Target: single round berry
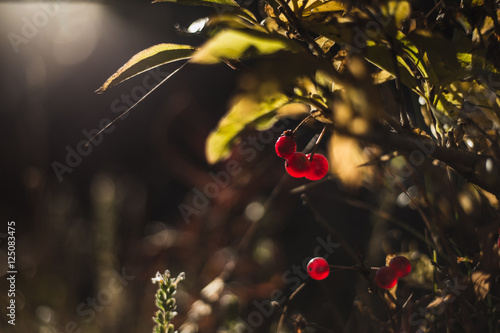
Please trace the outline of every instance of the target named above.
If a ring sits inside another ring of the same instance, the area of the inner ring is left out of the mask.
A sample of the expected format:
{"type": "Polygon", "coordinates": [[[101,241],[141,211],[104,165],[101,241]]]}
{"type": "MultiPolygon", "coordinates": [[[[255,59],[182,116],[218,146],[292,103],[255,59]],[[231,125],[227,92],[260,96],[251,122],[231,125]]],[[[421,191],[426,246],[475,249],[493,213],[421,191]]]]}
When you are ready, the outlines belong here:
{"type": "Polygon", "coordinates": [[[308,172],[305,176],[307,179],[313,181],[321,179],[328,173],[329,165],[328,161],[325,156],[324,156],[320,154],[314,154],[311,160],[310,156],[311,154],[306,155],[306,156],[310,161],[310,168],[308,172]]]}
{"type": "Polygon", "coordinates": [[[308,159],[305,154],[299,152],[295,152],[285,163],[285,168],[289,175],[296,178],[300,178],[305,176],[308,172],[310,168],[310,163],[308,159]]]}
{"type": "Polygon", "coordinates": [[[402,256],[397,256],[393,258],[392,258],[389,263],[389,267],[390,267],[395,271],[398,278],[404,277],[408,275],[409,274],[411,270],[411,266],[410,262],[406,257],[402,256]]]}
{"type": "Polygon", "coordinates": [[[387,266],[383,266],[376,271],[375,276],[375,281],[376,283],[380,288],[389,289],[393,288],[397,283],[397,275],[396,273],[391,267],[387,266]]]}
{"type": "Polygon", "coordinates": [[[330,271],[330,267],[328,263],[324,258],[320,257],[316,257],[312,259],[308,263],[307,267],[307,271],[310,277],[316,280],[322,280],[326,278],[329,274],[330,271]]]}
{"type": "Polygon", "coordinates": [[[285,131],[278,139],[275,145],[275,150],[277,155],[282,158],[287,159],[289,158],[295,153],[296,149],[296,143],[294,139],[293,135],[291,131],[285,131]]]}

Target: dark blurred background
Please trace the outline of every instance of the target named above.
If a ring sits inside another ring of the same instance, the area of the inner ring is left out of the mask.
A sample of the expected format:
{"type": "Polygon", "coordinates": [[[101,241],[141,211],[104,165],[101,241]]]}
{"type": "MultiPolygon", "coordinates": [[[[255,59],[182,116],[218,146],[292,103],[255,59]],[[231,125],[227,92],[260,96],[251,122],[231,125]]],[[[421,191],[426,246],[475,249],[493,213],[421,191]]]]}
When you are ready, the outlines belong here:
{"type": "MultiPolygon", "coordinates": [[[[227,168],[227,162],[212,166],[207,165],[204,155],[205,138],[226,110],[231,96],[238,88],[238,73],[225,66],[187,66],[150,95],[124,119],[118,121],[85,149],[82,143],[108,120],[114,119],[129,101],[136,102],[159,78],[175,70],[181,63],[168,64],[157,71],[140,75],[100,95],[93,92],[134,54],[150,46],[165,42],[198,45],[205,39],[180,33],[195,20],[215,11],[211,9],[143,1],[79,2],[60,1],[58,7],[52,2],[0,2],[0,150],[1,154],[0,253],[2,332],[151,332],[155,287],[150,281],[157,271],[186,272],[187,278],[180,286],[178,327],[187,317],[187,313],[202,289],[223,271],[226,264],[239,255],[223,293],[239,297],[234,314],[214,305],[213,313],[198,320],[199,332],[239,331],[226,320],[245,322],[255,308],[255,301],[269,299],[271,292],[278,289],[288,296],[294,291],[286,274],[295,266],[300,267],[318,245],[318,238],[327,239],[328,232],[301,203],[300,196],[289,191],[305,182],[287,178],[272,195],[284,173],[282,161],[275,156],[273,142],[258,151],[251,162],[236,154],[234,158],[243,171],[231,177],[229,185],[218,186],[218,194],[205,203],[195,196],[227,168]],[[16,221],[16,326],[8,325],[4,313],[8,300],[6,293],[6,243],[7,221],[16,221]],[[260,222],[243,250],[240,242],[254,221],[260,222]],[[180,206],[192,209],[183,214],[180,206]],[[264,204],[272,196],[272,206],[264,204]]],[[[296,304],[303,312],[327,327],[342,327],[351,319],[349,310],[354,293],[355,274],[344,272],[308,287],[296,304]],[[340,289],[327,286],[348,285],[340,289]],[[348,307],[337,306],[348,301],[348,307]]],[[[309,188],[310,199],[327,221],[333,221],[352,248],[365,253],[372,222],[366,212],[341,203],[333,204],[342,194],[334,182],[326,182],[309,188]]],[[[341,247],[328,259],[340,265],[356,263],[341,247]]],[[[269,327],[280,315],[268,315],[256,331],[269,331],[269,327]]],[[[300,145],[306,145],[311,135],[298,138],[300,145]]],[[[380,253],[370,252],[371,258],[384,258],[380,253]]],[[[353,195],[363,199],[367,193],[360,191],[353,195]]]]}

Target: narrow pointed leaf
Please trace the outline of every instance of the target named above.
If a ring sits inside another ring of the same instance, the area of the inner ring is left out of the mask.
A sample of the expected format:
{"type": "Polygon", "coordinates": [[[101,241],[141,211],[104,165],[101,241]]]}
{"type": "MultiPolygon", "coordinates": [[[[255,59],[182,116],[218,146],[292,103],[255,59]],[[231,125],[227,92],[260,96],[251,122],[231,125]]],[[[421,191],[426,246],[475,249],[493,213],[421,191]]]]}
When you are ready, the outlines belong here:
{"type": "Polygon", "coordinates": [[[128,79],[146,71],[165,64],[179,60],[190,58],[195,50],[194,46],[171,44],[160,44],[151,47],[140,52],[134,56],[124,65],[110,77],[106,81],[96,92],[98,93],[102,93],[109,88],[114,86],[128,79]]]}

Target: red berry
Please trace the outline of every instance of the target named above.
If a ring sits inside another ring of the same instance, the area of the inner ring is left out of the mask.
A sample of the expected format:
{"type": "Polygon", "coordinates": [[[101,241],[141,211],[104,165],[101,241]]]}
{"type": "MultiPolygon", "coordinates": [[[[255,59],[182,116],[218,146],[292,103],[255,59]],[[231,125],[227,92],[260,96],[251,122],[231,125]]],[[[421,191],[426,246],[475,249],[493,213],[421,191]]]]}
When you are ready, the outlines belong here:
{"type": "Polygon", "coordinates": [[[390,267],[395,271],[398,278],[404,277],[408,275],[409,274],[411,270],[411,266],[410,262],[406,257],[402,256],[397,256],[393,258],[392,258],[389,263],[389,267],[390,267]]]}
{"type": "Polygon", "coordinates": [[[312,154],[308,154],[306,157],[310,160],[310,168],[308,172],[305,177],[309,180],[313,181],[321,179],[328,173],[329,166],[328,161],[325,156],[324,156],[320,154],[314,154],[311,160],[310,155],[312,154]]]}
{"type": "Polygon", "coordinates": [[[305,176],[308,172],[310,168],[310,163],[308,158],[304,154],[299,152],[295,152],[285,163],[285,168],[289,175],[296,178],[300,178],[305,176]]]}
{"type": "Polygon", "coordinates": [[[282,158],[287,159],[289,158],[295,153],[296,149],[296,143],[294,139],[293,135],[291,131],[285,131],[278,139],[275,145],[275,150],[278,156],[282,158]]]}
{"type": "Polygon", "coordinates": [[[376,283],[380,288],[389,289],[393,288],[397,283],[397,275],[396,273],[391,267],[387,266],[383,266],[376,271],[375,276],[375,281],[376,283]]]}
{"type": "Polygon", "coordinates": [[[326,278],[329,274],[330,271],[330,267],[328,263],[324,258],[320,257],[316,257],[312,259],[308,263],[307,267],[307,271],[310,277],[316,280],[322,280],[326,278]]]}

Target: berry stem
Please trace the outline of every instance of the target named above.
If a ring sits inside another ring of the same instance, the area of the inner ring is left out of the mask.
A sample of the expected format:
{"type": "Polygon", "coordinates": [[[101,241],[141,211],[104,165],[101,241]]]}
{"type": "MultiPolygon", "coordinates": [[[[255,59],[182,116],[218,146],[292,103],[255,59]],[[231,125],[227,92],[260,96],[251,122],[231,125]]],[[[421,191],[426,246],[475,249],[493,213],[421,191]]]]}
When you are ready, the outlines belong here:
{"type": "Polygon", "coordinates": [[[302,120],[292,132],[292,134],[296,134],[295,133],[299,128],[313,117],[312,115],[308,115],[307,117],[302,120]]]}
{"type": "MultiPolygon", "coordinates": [[[[339,269],[345,269],[354,270],[358,270],[362,268],[360,265],[347,266],[337,265],[330,265],[329,264],[330,268],[339,269]]],[[[381,267],[370,267],[371,270],[377,270],[381,267]]]]}
{"type": "Polygon", "coordinates": [[[312,159],[318,146],[321,141],[323,137],[327,127],[325,126],[324,126],[320,134],[317,139],[315,144],[310,154],[309,160],[310,159],[312,162],[312,159]]]}

